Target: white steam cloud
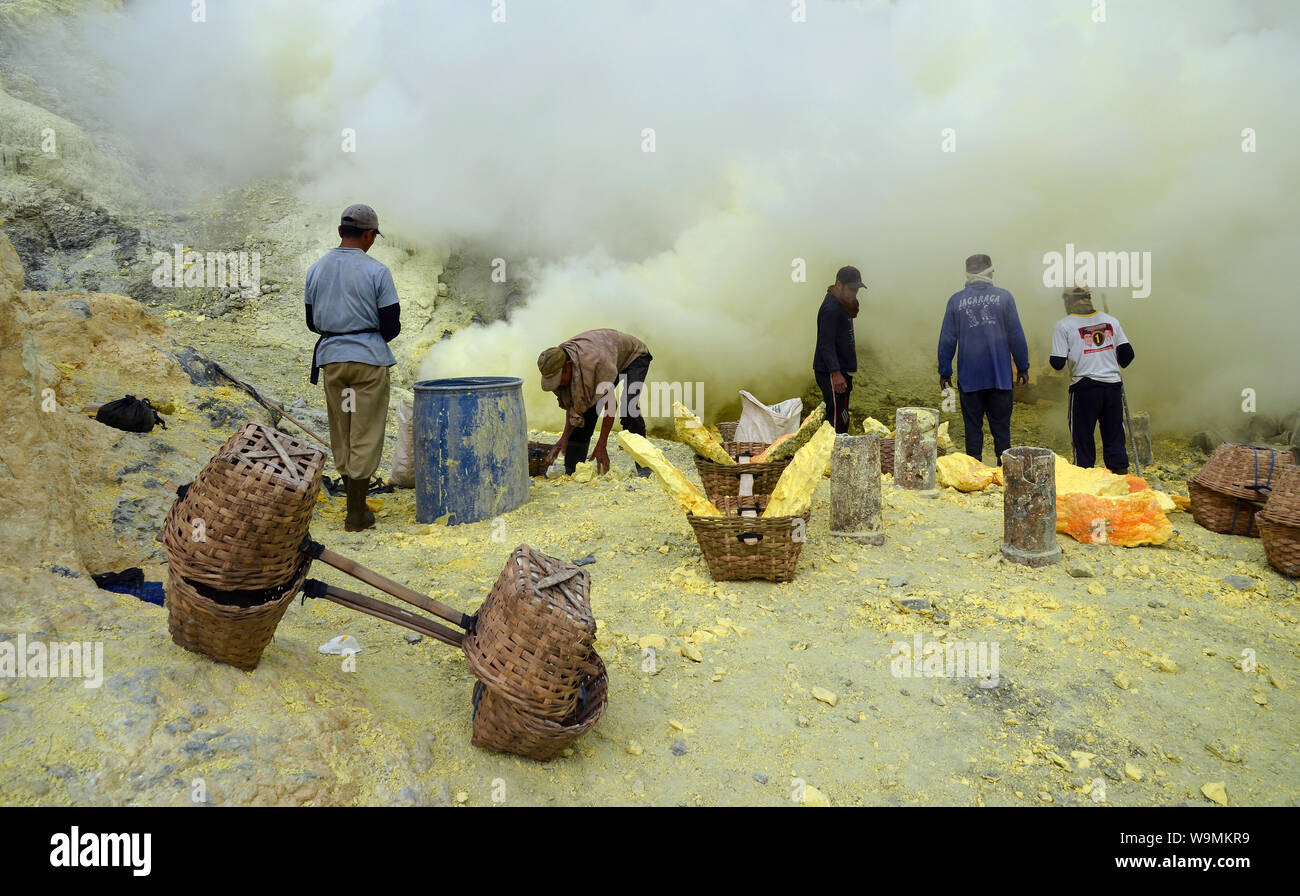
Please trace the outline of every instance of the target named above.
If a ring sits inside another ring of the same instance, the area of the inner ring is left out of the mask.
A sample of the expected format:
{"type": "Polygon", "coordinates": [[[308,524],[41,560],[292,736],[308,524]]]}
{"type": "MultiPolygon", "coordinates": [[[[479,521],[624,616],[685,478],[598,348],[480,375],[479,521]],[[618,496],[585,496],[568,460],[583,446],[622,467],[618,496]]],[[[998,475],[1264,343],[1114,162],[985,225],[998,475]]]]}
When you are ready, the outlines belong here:
{"type": "MultiPolygon", "coordinates": [[[[654,379],[704,382],[715,407],[744,386],[771,402],[803,390],[810,377],[815,310],[838,265],[857,264],[870,285],[857,326],[859,344],[873,360],[932,378],[943,301],[962,285],[962,260],[975,251],[993,255],[997,282],[1016,294],[1037,366],[1044,366],[1060,293],[1042,285],[1043,253],[1065,249],[1151,252],[1151,295],[1133,300],[1127,288],[1106,290],[1138,353],[1127,380],[1136,404],[1154,410],[1157,425],[1234,418],[1245,387],[1258,391],[1260,412],[1284,413],[1300,405],[1300,376],[1284,375],[1300,337],[1289,264],[1300,252],[1298,121],[1300,14],[1290,2],[1019,0],[976,2],[808,2],[805,23],[790,2],[505,2],[506,22],[492,22],[492,2],[211,2],[203,25],[190,22],[189,4],[144,0],[112,15],[90,17],[54,51],[74,55],[96,76],[90,87],[98,113],[132,137],[151,165],[171,176],[292,177],[312,203],[369,202],[408,244],[471,244],[531,282],[529,301],[506,322],[462,331],[431,349],[423,375],[523,375],[534,425],[559,425],[559,409],[537,386],[536,354],[583,329],[610,326],[640,335],[654,354],[654,379]],[[340,151],[343,128],[356,129],[356,153],[340,151]],[[806,262],[807,283],[792,282],[794,260],[806,262]],[[645,128],[654,130],[654,152],[645,152],[645,128]],[[1250,128],[1257,151],[1242,151],[1250,128]]],[[[864,366],[858,381],[869,391],[873,370],[864,366]]]]}

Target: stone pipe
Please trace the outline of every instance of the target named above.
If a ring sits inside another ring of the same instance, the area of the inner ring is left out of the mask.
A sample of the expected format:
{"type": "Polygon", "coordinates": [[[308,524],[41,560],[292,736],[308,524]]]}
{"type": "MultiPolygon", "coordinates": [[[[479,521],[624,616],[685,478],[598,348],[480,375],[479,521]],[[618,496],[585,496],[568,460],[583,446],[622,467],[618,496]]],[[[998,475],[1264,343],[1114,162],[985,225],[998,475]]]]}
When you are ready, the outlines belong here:
{"type": "Polygon", "coordinates": [[[882,514],[880,455],[880,437],[874,434],[856,436],[840,434],[835,437],[831,466],[831,501],[830,534],[866,544],[881,545],[885,542],[882,514]]]}

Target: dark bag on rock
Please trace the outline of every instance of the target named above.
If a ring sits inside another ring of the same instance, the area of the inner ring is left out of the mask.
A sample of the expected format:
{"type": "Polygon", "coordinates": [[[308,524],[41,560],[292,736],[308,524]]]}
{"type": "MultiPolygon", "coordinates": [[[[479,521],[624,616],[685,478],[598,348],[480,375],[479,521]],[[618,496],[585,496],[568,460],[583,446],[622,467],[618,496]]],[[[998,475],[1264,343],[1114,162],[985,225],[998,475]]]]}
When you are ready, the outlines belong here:
{"type": "Polygon", "coordinates": [[[149,433],[157,423],[166,429],[166,423],[147,399],[138,399],[128,394],[122,399],[109,402],[101,406],[96,414],[96,421],[128,432],[149,433]]]}

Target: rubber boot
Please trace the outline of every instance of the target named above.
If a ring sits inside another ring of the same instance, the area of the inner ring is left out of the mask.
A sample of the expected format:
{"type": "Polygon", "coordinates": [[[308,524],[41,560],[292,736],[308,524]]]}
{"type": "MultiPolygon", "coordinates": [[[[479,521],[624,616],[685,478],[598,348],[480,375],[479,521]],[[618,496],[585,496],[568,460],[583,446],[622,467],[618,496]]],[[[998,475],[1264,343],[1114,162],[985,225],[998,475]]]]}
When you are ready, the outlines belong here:
{"type": "Polygon", "coordinates": [[[367,507],[365,501],[368,488],[368,480],[362,479],[353,479],[344,477],[346,491],[347,509],[345,521],[345,531],[359,531],[375,527],[375,516],[367,507]]]}

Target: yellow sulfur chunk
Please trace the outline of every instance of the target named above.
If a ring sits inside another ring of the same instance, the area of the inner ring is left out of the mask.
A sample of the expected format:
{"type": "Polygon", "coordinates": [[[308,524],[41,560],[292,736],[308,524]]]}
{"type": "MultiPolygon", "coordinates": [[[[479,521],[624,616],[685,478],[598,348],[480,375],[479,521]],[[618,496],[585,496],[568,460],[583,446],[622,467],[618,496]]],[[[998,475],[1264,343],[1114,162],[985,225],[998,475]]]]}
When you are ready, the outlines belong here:
{"type": "Polygon", "coordinates": [[[1159,504],[1162,511],[1166,514],[1175,511],[1177,507],[1172,497],[1163,491],[1151,489],[1159,504]]]}
{"type": "Polygon", "coordinates": [[[621,447],[639,463],[655,472],[663,488],[686,512],[699,516],[722,516],[721,512],[678,470],[666,459],[660,449],[641,436],[624,430],[619,433],[618,438],[621,447]]]}
{"type": "Polygon", "coordinates": [[[1103,496],[1121,496],[1128,495],[1130,491],[1128,481],[1124,476],[1111,473],[1106,468],[1081,468],[1073,465],[1057,454],[1055,460],[1055,474],[1056,492],[1058,496],[1079,493],[1103,496]]]}
{"type": "Polygon", "coordinates": [[[823,423],[807,444],[795,454],[793,459],[783,472],[774,489],[769,503],[763,514],[764,517],[792,516],[800,515],[811,507],[813,494],[829,466],[836,433],[830,423],[823,423]]]}
{"type": "Polygon", "coordinates": [[[872,417],[867,417],[863,423],[863,430],[865,434],[876,434],[887,438],[890,434],[890,430],[886,425],[872,417]]]}
{"type": "Polygon", "coordinates": [[[936,438],[937,447],[942,449],[947,453],[952,454],[955,450],[955,446],[949,434],[949,422],[945,421],[939,425],[936,438]]]}
{"type": "Polygon", "coordinates": [[[803,805],[810,807],[829,807],[831,804],[828,798],[819,790],[811,785],[807,785],[804,790],[804,794],[803,805]]]}
{"type": "Polygon", "coordinates": [[[953,488],[962,492],[982,491],[994,482],[995,469],[983,465],[980,461],[961,453],[954,453],[938,457],[936,461],[936,480],[940,486],[953,488]]]}
{"type": "Polygon", "coordinates": [[[735,465],[737,461],[727,453],[720,442],[716,440],[698,417],[692,413],[680,402],[673,402],[674,426],[678,439],[692,448],[699,457],[718,463],[735,465]]]}
{"type": "Polygon", "coordinates": [[[785,438],[774,443],[760,455],[751,461],[755,463],[783,461],[794,455],[811,440],[825,419],[826,403],[822,402],[807,416],[796,433],[791,438],[785,438]]]}

